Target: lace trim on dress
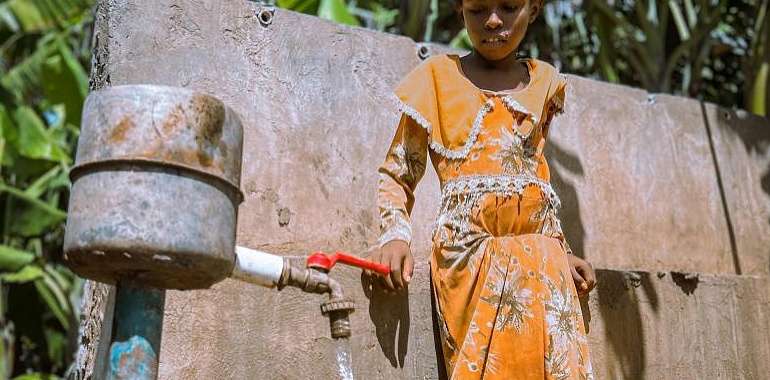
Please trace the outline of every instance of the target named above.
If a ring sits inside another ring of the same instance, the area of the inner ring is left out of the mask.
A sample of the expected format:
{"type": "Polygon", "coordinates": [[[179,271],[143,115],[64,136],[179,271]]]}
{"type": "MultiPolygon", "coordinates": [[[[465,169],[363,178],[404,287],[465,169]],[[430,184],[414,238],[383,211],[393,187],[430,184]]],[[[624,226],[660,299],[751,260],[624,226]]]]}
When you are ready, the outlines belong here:
{"type": "Polygon", "coordinates": [[[495,193],[505,196],[522,195],[526,187],[531,186],[535,186],[539,187],[545,199],[555,208],[559,208],[561,203],[557,195],[549,183],[538,178],[526,175],[471,175],[456,178],[445,182],[442,188],[442,201],[446,201],[462,194],[472,195],[476,194],[495,193]]]}
{"type": "Polygon", "coordinates": [[[516,101],[512,95],[507,95],[502,98],[503,103],[507,106],[510,111],[515,112],[519,112],[529,116],[531,118],[534,125],[538,124],[539,120],[538,116],[528,110],[522,105],[517,101],[516,101]]]}
{"type": "Polygon", "coordinates": [[[493,110],[494,104],[490,98],[479,111],[474,122],[467,140],[464,145],[460,150],[451,150],[432,139],[432,131],[433,127],[419,112],[402,101],[399,102],[399,111],[409,116],[422,127],[427,130],[431,139],[429,145],[435,152],[448,159],[454,160],[463,159],[467,157],[472,147],[475,143],[478,137],[483,119],[489,111],[493,110]]]}
{"type": "Polygon", "coordinates": [[[561,202],[549,183],[538,178],[526,175],[471,175],[449,180],[444,183],[442,189],[442,198],[437,218],[436,229],[440,226],[450,226],[453,233],[450,240],[455,241],[462,236],[471,233],[471,216],[474,209],[485,194],[493,193],[502,196],[523,195],[524,189],[530,186],[535,186],[539,188],[550,209],[554,210],[560,207],[561,202]]]}
{"type": "Polygon", "coordinates": [[[412,234],[411,224],[399,214],[394,213],[387,216],[383,216],[381,225],[380,246],[381,247],[387,243],[394,240],[402,240],[411,244],[412,234]]]}

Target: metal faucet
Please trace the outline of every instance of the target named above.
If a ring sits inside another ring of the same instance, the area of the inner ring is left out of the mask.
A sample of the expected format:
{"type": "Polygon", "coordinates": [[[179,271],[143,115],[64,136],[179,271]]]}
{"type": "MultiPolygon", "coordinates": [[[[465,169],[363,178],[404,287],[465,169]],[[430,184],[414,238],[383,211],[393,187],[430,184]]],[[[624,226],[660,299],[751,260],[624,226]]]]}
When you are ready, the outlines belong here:
{"type": "Polygon", "coordinates": [[[328,276],[329,271],[338,262],[383,274],[390,274],[389,266],[378,264],[339,252],[329,255],[320,252],[316,252],[309,256],[307,260],[306,269],[301,269],[294,267],[288,263],[288,259],[284,259],[284,269],[278,284],[279,290],[286,286],[291,286],[299,288],[306,292],[323,294],[329,292],[329,299],[320,305],[322,314],[329,317],[331,335],[333,339],[348,338],[352,335],[349,320],[349,314],[355,310],[355,304],[353,300],[345,298],[339,283],[328,276]]]}
{"type": "Polygon", "coordinates": [[[236,253],[237,257],[236,266],[231,277],[245,281],[268,287],[276,287],[280,290],[288,286],[298,288],[305,292],[320,294],[329,294],[329,299],[320,305],[322,315],[329,317],[331,335],[333,339],[349,338],[351,334],[349,316],[355,309],[354,301],[345,297],[340,284],[328,275],[333,266],[338,262],[363,269],[367,269],[385,275],[390,274],[389,266],[378,264],[339,252],[330,255],[319,252],[314,253],[307,258],[306,268],[298,268],[292,265],[289,259],[266,253],[242,247],[236,247],[236,253]]]}

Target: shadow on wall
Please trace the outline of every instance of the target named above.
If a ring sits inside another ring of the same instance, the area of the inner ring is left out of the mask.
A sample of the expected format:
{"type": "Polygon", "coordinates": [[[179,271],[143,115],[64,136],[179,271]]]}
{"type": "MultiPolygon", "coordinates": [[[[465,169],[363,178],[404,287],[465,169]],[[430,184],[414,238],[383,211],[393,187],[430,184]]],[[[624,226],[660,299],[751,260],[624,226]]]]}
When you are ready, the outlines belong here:
{"type": "Polygon", "coordinates": [[[560,172],[562,168],[566,171],[573,177],[580,177],[584,176],[584,171],[581,163],[579,157],[570,153],[553,142],[549,142],[546,149],[546,153],[551,171],[551,182],[562,203],[562,207],[559,211],[558,215],[562,223],[562,228],[567,241],[576,256],[585,258],[585,232],[580,215],[579,202],[577,190],[574,186],[565,181],[560,172]],[[557,164],[552,166],[551,162],[557,164]]]}
{"type": "MultiPolygon", "coordinates": [[[[605,330],[605,341],[613,354],[605,356],[616,358],[605,363],[608,367],[606,371],[613,378],[630,379],[643,378],[646,364],[644,333],[644,327],[641,314],[639,297],[644,297],[654,313],[658,311],[658,297],[647,272],[623,272],[598,269],[597,273],[598,285],[596,291],[600,306],[601,320],[605,330]]],[[[562,201],[562,208],[559,213],[565,235],[575,254],[585,259],[585,230],[580,213],[578,192],[576,187],[565,181],[565,177],[584,177],[584,170],[579,157],[570,153],[557,144],[551,142],[548,146],[547,156],[551,167],[551,182],[562,201]]],[[[586,328],[590,336],[591,312],[587,300],[580,300],[586,328]]]]}
{"type": "MultiPolygon", "coordinates": [[[[612,379],[639,379],[644,378],[646,363],[644,333],[644,326],[641,317],[640,303],[645,303],[651,306],[653,312],[657,313],[659,308],[659,300],[650,278],[650,274],[646,272],[625,272],[606,270],[597,270],[598,285],[596,289],[607,342],[612,351],[605,356],[615,358],[605,362],[607,368],[605,373],[610,374],[612,379]],[[635,289],[641,288],[641,293],[635,289]]],[[[590,335],[590,313],[585,319],[590,335]]]]}
{"type": "MultiPolygon", "coordinates": [[[[731,132],[739,137],[750,155],[766,156],[770,155],[770,133],[766,128],[766,124],[758,122],[754,123],[750,122],[735,122],[746,118],[746,112],[739,112],[729,109],[720,109],[718,113],[718,125],[723,128],[729,128],[731,132]]],[[[767,168],[761,178],[761,186],[764,192],[770,197],[770,168],[767,168]]],[[[757,121],[762,120],[758,117],[755,117],[757,121]]],[[[767,222],[770,223],[770,218],[767,222]]]]}
{"type": "MultiPolygon", "coordinates": [[[[717,118],[716,127],[720,128],[723,135],[734,135],[740,139],[749,157],[770,157],[770,133],[767,129],[766,119],[750,115],[745,111],[741,111],[719,108],[717,112],[717,118]]],[[[705,104],[701,101],[701,109],[709,138],[719,181],[720,194],[723,199],[723,205],[728,225],[734,262],[737,274],[741,274],[741,270],[735,240],[735,234],[726,203],[724,192],[724,184],[721,179],[720,166],[718,166],[711,129],[713,128],[709,123],[706,111],[705,104]]],[[[766,167],[760,178],[760,185],[766,196],[770,197],[770,167],[766,167]]],[[[770,225],[770,217],[766,222],[770,225]]]]}
{"type": "Polygon", "coordinates": [[[403,368],[407,352],[410,327],[409,304],[409,291],[402,291],[392,295],[385,294],[379,282],[373,280],[368,276],[361,274],[361,282],[364,293],[369,302],[369,316],[375,327],[376,335],[381,349],[393,368],[403,368]]]}
{"type": "MultiPolygon", "coordinates": [[[[724,183],[721,172],[721,168],[719,164],[715,147],[713,134],[706,110],[705,102],[700,101],[700,107],[704,122],[704,126],[708,137],[710,150],[718,186],[722,208],[727,226],[729,239],[731,248],[731,254],[733,261],[734,270],[736,274],[741,275],[742,271],[738,254],[736,239],[735,234],[735,230],[730,213],[730,209],[727,203],[724,187],[724,183]]],[[[725,113],[718,111],[718,126],[727,125],[731,125],[728,121],[723,119],[727,118],[725,113]]]]}

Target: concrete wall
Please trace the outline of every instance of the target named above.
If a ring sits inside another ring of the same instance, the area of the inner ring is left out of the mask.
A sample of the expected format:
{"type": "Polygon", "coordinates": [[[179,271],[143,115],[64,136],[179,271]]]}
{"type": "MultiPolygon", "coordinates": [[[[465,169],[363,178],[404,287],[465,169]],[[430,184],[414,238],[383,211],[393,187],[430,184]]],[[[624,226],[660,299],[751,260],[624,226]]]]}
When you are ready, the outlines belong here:
{"type": "Polygon", "coordinates": [[[570,75],[565,115],[555,120],[549,143],[549,160],[554,170],[554,185],[566,204],[561,215],[567,235],[576,250],[601,267],[734,274],[768,274],[770,254],[770,129],[766,119],[692,100],[666,95],[653,95],[641,90],[595,82],[570,75]]]}
{"type": "MultiPolygon", "coordinates": [[[[770,269],[770,128],[767,120],[686,99],[658,95],[570,76],[566,112],[553,125],[549,150],[555,185],[565,205],[561,216],[573,248],[600,268],[600,286],[585,306],[597,379],[667,379],[760,378],[769,371],[770,337],[765,322],[770,314],[767,276],[770,269]]],[[[239,211],[238,244],[298,258],[317,250],[362,253],[377,242],[376,173],[399,117],[389,90],[418,62],[417,46],[409,39],[334,24],[311,17],[276,9],[271,25],[262,25],[256,16],[266,8],[246,1],[230,0],[102,0],[98,9],[93,86],[147,83],[186,87],[211,93],[241,115],[245,131],[242,185],[246,198],[239,211]]],[[[335,348],[318,306],[324,299],[289,289],[277,292],[227,280],[205,291],[168,292],[159,370],[163,379],[332,379],[336,373],[335,348]]],[[[418,189],[415,216],[416,276],[408,294],[388,298],[369,288],[354,269],[336,268],[331,272],[359,307],[352,316],[354,373],[357,379],[437,379],[428,288],[428,234],[436,206],[437,182],[429,173],[418,189]]],[[[98,337],[98,325],[89,334],[98,337]]]]}

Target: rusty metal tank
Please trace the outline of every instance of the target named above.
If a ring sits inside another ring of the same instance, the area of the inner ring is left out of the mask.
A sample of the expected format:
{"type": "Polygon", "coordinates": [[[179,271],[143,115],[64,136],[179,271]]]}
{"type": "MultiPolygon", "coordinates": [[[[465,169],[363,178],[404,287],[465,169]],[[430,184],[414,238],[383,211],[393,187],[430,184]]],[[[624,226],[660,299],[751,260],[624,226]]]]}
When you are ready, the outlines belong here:
{"type": "Polygon", "coordinates": [[[64,254],[69,267],[80,276],[107,283],[126,278],[144,286],[165,289],[189,289],[206,288],[230,275],[235,262],[235,241],[237,208],[244,198],[239,188],[243,138],[242,126],[236,114],[213,96],[181,88],[145,85],[113,87],[92,93],[86,100],[75,162],[71,172],[72,186],[64,243],[64,254]]]}

